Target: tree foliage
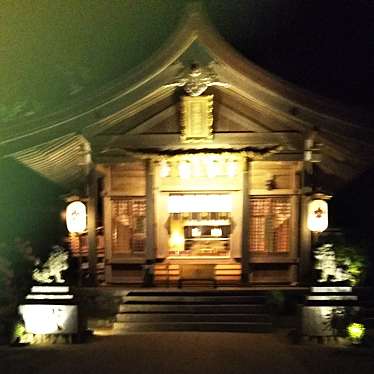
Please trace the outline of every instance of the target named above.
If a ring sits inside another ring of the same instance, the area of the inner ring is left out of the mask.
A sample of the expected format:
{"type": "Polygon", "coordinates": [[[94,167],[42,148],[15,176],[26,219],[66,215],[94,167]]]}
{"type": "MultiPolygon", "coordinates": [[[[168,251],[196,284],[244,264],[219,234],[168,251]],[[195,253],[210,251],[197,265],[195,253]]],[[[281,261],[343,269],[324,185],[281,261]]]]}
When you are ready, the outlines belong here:
{"type": "Polygon", "coordinates": [[[11,327],[17,317],[17,306],[23,299],[31,286],[32,280],[32,273],[36,259],[28,242],[17,240],[12,245],[0,244],[0,336],[8,334],[11,327]]]}

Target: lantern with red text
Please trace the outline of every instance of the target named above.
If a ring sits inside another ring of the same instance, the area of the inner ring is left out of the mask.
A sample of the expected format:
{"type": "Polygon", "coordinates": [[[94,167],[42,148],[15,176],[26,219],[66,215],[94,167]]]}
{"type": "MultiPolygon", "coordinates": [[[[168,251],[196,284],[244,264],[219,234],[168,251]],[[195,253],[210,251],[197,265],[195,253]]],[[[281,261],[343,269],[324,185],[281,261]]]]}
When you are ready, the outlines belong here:
{"type": "Polygon", "coordinates": [[[87,227],[87,213],[85,204],[80,201],[74,201],[67,206],[66,211],[66,222],[67,228],[70,233],[81,233],[85,231],[87,227]]]}
{"type": "Polygon", "coordinates": [[[321,199],[316,199],[309,202],[308,209],[307,226],[310,231],[317,232],[322,232],[326,230],[328,226],[328,205],[326,201],[321,199]]]}

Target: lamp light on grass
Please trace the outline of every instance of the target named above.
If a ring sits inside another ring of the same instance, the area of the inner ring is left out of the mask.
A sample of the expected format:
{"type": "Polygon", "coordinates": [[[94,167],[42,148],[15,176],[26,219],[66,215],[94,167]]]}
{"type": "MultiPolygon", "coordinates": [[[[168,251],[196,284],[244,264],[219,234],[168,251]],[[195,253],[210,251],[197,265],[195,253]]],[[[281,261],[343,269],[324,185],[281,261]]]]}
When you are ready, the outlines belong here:
{"type": "Polygon", "coordinates": [[[360,323],[352,323],[347,326],[347,330],[348,336],[354,345],[355,344],[360,344],[365,334],[365,330],[366,330],[364,325],[360,323]]]}

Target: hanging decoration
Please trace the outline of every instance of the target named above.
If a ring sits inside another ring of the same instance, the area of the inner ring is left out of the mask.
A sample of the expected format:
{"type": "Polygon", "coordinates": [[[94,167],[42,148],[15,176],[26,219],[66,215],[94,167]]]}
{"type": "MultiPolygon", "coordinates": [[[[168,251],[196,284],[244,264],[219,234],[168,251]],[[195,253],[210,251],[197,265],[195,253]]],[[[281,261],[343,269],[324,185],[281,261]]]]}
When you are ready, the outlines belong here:
{"type": "Polygon", "coordinates": [[[70,233],[82,233],[86,230],[87,226],[87,213],[86,206],[83,202],[79,201],[74,201],[67,206],[66,211],[66,222],[67,228],[70,233]]]}
{"type": "Polygon", "coordinates": [[[326,201],[321,199],[315,199],[310,201],[308,207],[307,226],[309,230],[315,232],[320,233],[326,230],[328,226],[328,205],[326,201]]]}

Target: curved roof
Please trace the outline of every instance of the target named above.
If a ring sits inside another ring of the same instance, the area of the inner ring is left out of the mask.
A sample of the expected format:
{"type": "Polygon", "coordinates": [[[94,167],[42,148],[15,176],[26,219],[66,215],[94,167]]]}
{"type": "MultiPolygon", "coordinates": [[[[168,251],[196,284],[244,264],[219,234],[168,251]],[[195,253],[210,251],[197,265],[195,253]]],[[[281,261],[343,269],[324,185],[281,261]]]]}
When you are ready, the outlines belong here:
{"type": "MultiPolygon", "coordinates": [[[[28,122],[26,127],[22,124],[0,129],[0,154],[15,158],[56,182],[70,185],[80,180],[85,168],[81,155],[85,157],[88,147],[87,140],[95,146],[95,137],[118,125],[127,126],[129,130],[140,121],[137,117],[157,103],[173,99],[175,89],[169,85],[178,75],[184,66],[195,60],[205,64],[214,62],[216,71],[221,81],[229,83],[229,88],[221,91],[222,101],[231,99],[250,107],[268,118],[267,123],[281,122],[289,132],[299,133],[306,137],[308,132],[318,127],[318,141],[325,143],[325,160],[322,165],[326,172],[338,175],[343,179],[350,178],[372,161],[374,146],[374,131],[364,126],[369,120],[363,116],[354,114],[324,98],[318,97],[296,87],[270,74],[244,58],[221,37],[207,19],[199,7],[192,6],[182,18],[179,28],[159,50],[145,62],[95,95],[77,103],[63,112],[28,122]],[[59,169],[63,167],[70,169],[65,178],[59,169]]],[[[172,107],[175,103],[170,102],[163,110],[173,111],[172,107]]],[[[228,106],[223,105],[223,111],[231,110],[228,106]]],[[[160,116],[160,113],[153,113],[151,117],[160,116]]]]}

